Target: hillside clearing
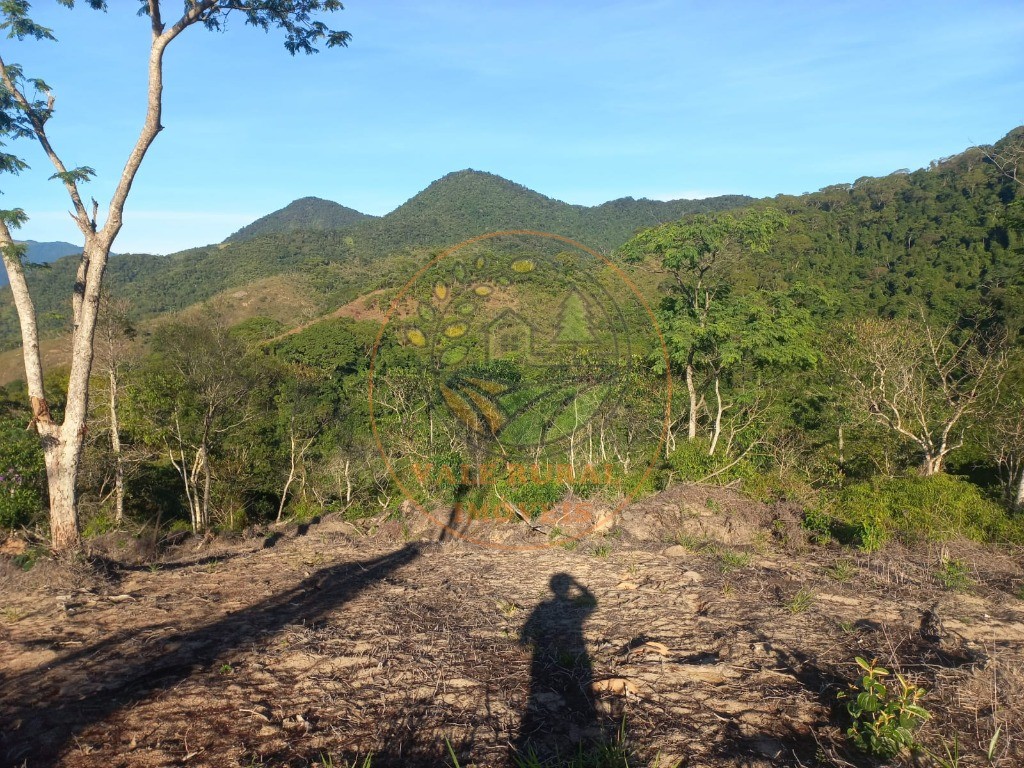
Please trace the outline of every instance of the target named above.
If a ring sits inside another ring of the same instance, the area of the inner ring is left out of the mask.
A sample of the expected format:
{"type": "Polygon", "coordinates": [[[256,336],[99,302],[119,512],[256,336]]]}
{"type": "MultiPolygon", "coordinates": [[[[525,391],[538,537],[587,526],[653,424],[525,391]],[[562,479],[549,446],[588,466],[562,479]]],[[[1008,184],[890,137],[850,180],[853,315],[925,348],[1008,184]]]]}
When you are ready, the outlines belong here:
{"type": "Polygon", "coordinates": [[[185,543],[148,567],[104,560],[75,575],[45,562],[23,573],[4,556],[0,715],[6,725],[0,748],[4,764],[33,766],[338,765],[373,752],[373,766],[447,765],[444,740],[449,738],[463,766],[507,766],[522,721],[542,724],[531,742],[543,754],[617,729],[622,721],[639,766],[680,761],[687,767],[810,765],[818,755],[840,765],[853,758],[837,724],[836,693],[855,677],[854,656],[877,657],[929,689],[924,705],[934,714],[920,736],[934,750],[957,732],[965,765],[983,764],[983,752],[997,726],[1002,728],[994,765],[1017,766],[1024,757],[1024,603],[1017,599],[1024,574],[1017,558],[973,546],[955,553],[972,564],[967,592],[943,591],[935,575],[942,552],[935,547],[870,555],[803,545],[783,514],[722,490],[680,486],[626,509],[615,535],[526,552],[491,550],[437,534],[413,521],[378,521],[361,529],[336,518],[244,538],[185,543]],[[592,711],[582,712],[556,690],[559,678],[597,691],[592,711]],[[545,643],[523,644],[524,626],[551,630],[567,646],[531,657],[545,643]],[[704,534],[703,542],[665,548],[672,519],[704,534]],[[946,633],[938,645],[921,637],[921,620],[930,607],[942,618],[946,633]],[[554,596],[560,578],[580,585],[554,596]]]}

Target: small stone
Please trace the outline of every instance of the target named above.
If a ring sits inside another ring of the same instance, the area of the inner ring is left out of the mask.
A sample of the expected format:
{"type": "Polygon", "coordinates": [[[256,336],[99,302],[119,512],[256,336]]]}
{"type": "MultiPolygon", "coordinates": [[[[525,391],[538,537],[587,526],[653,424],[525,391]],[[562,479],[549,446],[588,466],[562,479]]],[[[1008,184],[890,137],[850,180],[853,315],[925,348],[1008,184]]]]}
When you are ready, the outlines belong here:
{"type": "Polygon", "coordinates": [[[675,558],[688,556],[689,552],[686,547],[679,545],[674,545],[665,549],[662,554],[665,556],[675,558]]]}
{"type": "Polygon", "coordinates": [[[777,758],[782,754],[783,748],[782,744],[774,739],[764,738],[759,738],[754,741],[753,748],[758,752],[768,758],[773,760],[777,758]]]}

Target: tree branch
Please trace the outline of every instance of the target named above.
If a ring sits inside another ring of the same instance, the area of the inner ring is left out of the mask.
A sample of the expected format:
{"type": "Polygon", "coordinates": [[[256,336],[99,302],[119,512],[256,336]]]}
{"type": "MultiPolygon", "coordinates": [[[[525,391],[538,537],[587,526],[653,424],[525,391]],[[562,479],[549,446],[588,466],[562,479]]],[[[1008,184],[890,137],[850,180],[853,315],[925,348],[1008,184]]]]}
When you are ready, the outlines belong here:
{"type": "MultiPolygon", "coordinates": [[[[19,106],[25,113],[33,132],[61,179],[72,201],[75,212],[73,217],[84,235],[88,236],[91,232],[86,208],[81,198],[74,176],[68,170],[53,148],[45,131],[44,121],[26,98],[14,80],[7,65],[0,56],[0,78],[19,106]]],[[[48,93],[48,109],[52,109],[54,98],[53,93],[48,93]]]]}

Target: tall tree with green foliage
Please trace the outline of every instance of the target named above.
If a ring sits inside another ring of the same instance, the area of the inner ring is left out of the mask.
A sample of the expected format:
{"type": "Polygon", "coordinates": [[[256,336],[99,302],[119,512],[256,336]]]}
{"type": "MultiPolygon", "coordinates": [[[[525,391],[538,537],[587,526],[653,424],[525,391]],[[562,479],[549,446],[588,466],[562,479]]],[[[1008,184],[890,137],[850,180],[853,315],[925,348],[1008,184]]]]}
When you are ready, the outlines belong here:
{"type": "Polygon", "coordinates": [[[746,256],[767,253],[775,236],[786,224],[785,216],[777,208],[754,208],[743,214],[697,215],[642,232],[623,247],[622,253],[628,261],[637,262],[652,258],[657,262],[657,269],[668,276],[668,292],[660,307],[671,361],[684,375],[688,395],[687,440],[696,440],[704,376],[713,381],[722,361],[715,358],[721,352],[720,337],[729,335],[722,326],[724,309],[734,288],[738,269],[746,256]]]}
{"type": "MultiPolygon", "coordinates": [[[[193,26],[219,31],[233,17],[264,30],[283,30],[285,48],[292,54],[317,52],[317,45],[346,46],[350,34],[330,29],[316,14],[343,9],[338,0],[186,0],[175,4],[175,14],[165,22],[161,0],[141,0],[136,9],[150,20],[151,43],[147,66],[148,80],[146,111],[143,126],[117,183],[103,222],[98,221],[100,204],[94,199],[88,206],[80,188],[96,174],[88,166],[67,167],[48,136],[47,125],[54,113],[55,93],[43,80],[26,75],[20,66],[0,56],[0,149],[10,140],[35,140],[55,170],[52,178],[63,184],[71,200],[73,217],[85,241],[71,298],[73,323],[71,365],[67,404],[61,424],[52,416],[45,389],[34,305],[26,282],[22,262],[23,250],[16,245],[11,232],[28,220],[23,209],[0,210],[0,246],[19,317],[28,390],[33,415],[32,424],[42,439],[48,482],[52,547],[59,552],[75,549],[80,543],[76,482],[83,449],[96,325],[103,278],[113,244],[123,224],[124,208],[139,168],[159,132],[164,129],[162,117],[164,53],[172,42],[193,26]]],[[[56,41],[52,31],[31,19],[29,2],[19,0],[0,4],[0,26],[12,40],[56,41]]],[[[0,173],[20,173],[29,167],[19,156],[0,151],[0,173]]],[[[105,0],[87,0],[86,5],[97,10],[107,10],[105,0]]],[[[75,0],[58,0],[62,5],[73,9],[75,0]]]]}
{"type": "Polygon", "coordinates": [[[153,354],[148,358],[131,390],[129,406],[135,430],[156,450],[162,449],[181,480],[193,530],[202,533],[211,525],[212,491],[218,455],[237,429],[253,417],[253,393],[256,389],[256,373],[241,344],[216,324],[208,325],[172,323],[159,328],[152,340],[153,354]]]}

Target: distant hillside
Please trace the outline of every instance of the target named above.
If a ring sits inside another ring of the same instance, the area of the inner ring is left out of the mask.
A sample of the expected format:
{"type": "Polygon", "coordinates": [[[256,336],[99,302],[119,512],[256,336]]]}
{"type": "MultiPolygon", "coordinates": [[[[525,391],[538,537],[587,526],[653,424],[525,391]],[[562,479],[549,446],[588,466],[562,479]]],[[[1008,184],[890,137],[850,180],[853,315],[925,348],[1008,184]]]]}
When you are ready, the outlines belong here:
{"type": "Polygon", "coordinates": [[[755,203],[757,207],[770,205],[784,212],[788,222],[768,253],[734,262],[728,275],[732,292],[796,289],[821,298],[821,314],[833,317],[916,317],[923,308],[935,321],[960,322],[1007,329],[1011,337],[1024,348],[1024,188],[996,168],[989,156],[1024,143],[1024,126],[988,148],[975,147],[915,171],[900,170],[883,177],[860,177],[855,182],[831,185],[809,195],[781,195],[755,203]]]}
{"type": "Polygon", "coordinates": [[[472,170],[463,170],[446,175],[381,219],[361,224],[350,230],[356,245],[377,254],[411,246],[447,246],[476,235],[505,229],[526,228],[548,231],[577,239],[589,246],[610,251],[626,241],[638,230],[676,219],[687,213],[721,210],[753,202],[747,196],[725,196],[700,200],[680,200],[668,202],[623,198],[594,207],[566,204],[496,175],[472,170]]]}
{"type": "MultiPolygon", "coordinates": [[[[533,229],[559,233],[611,254],[637,231],[696,212],[769,204],[783,208],[791,223],[773,250],[745,267],[747,281],[756,286],[801,284],[830,292],[844,312],[906,313],[921,302],[951,315],[958,310],[1018,319],[1010,327],[1024,325],[1024,250],[1021,233],[1008,219],[1008,206],[1020,193],[976,147],[923,169],[836,185],[811,194],[755,201],[743,196],[664,202],[623,198],[593,207],[565,204],[495,175],[467,170],[446,175],[384,217],[362,217],[342,229],[299,228],[183,251],[169,256],[123,255],[110,260],[107,285],[114,295],[129,296],[141,319],[184,308],[221,292],[277,275],[296,274],[309,289],[304,299],[325,313],[370,291],[400,285],[438,249],[487,232],[505,229],[533,229]]],[[[62,258],[49,269],[29,272],[41,328],[50,336],[66,329],[76,260],[62,258]]],[[[18,345],[18,324],[7,289],[0,289],[0,351],[18,345]]]]}
{"type": "Polygon", "coordinates": [[[240,242],[252,239],[261,235],[299,230],[332,230],[341,229],[363,220],[375,218],[334,202],[315,197],[305,197],[294,201],[285,207],[260,218],[229,236],[224,242],[240,242]]]}
{"type": "MultiPolygon", "coordinates": [[[[467,170],[448,174],[384,217],[375,218],[318,198],[304,198],[245,227],[223,243],[185,250],[165,257],[131,254],[110,259],[105,283],[114,295],[128,295],[141,318],[184,308],[224,290],[283,273],[300,272],[310,285],[311,295],[326,310],[356,298],[360,293],[403,280],[427,252],[486,232],[511,228],[536,229],[561,234],[610,253],[640,229],[675,219],[688,212],[718,210],[743,205],[753,199],[742,196],[728,196],[706,200],[662,202],[624,198],[593,207],[565,204],[493,174],[467,170]]],[[[45,274],[29,274],[42,332],[59,333],[68,323],[69,295],[76,268],[75,259],[58,260],[45,274]]],[[[13,308],[0,291],[0,351],[18,344],[17,320],[13,308]]]]}
{"type": "MultiPolygon", "coordinates": [[[[37,264],[49,263],[66,256],[81,252],[81,246],[62,241],[44,242],[39,242],[31,240],[20,241],[27,246],[26,261],[37,264]]],[[[9,281],[6,270],[0,267],[0,286],[7,285],[9,281]]]]}

